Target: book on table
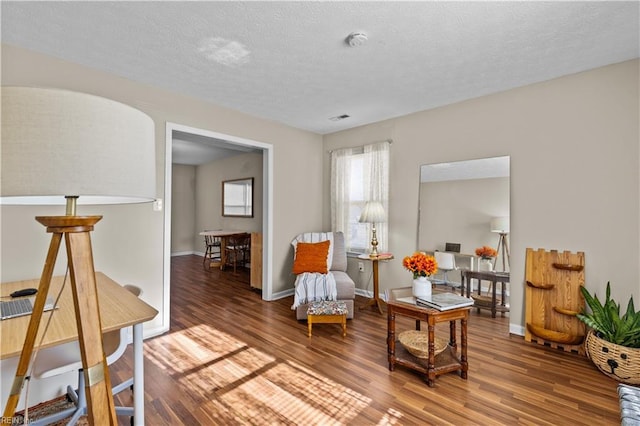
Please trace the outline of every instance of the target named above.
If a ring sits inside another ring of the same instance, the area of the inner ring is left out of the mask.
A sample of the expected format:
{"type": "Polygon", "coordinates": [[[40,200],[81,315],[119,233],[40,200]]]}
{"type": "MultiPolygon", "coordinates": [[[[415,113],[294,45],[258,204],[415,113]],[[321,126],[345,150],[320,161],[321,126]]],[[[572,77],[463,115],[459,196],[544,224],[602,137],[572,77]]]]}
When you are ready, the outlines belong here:
{"type": "Polygon", "coordinates": [[[451,293],[435,293],[428,297],[420,297],[416,298],[416,305],[434,308],[442,311],[470,306],[474,305],[474,299],[451,293]]]}

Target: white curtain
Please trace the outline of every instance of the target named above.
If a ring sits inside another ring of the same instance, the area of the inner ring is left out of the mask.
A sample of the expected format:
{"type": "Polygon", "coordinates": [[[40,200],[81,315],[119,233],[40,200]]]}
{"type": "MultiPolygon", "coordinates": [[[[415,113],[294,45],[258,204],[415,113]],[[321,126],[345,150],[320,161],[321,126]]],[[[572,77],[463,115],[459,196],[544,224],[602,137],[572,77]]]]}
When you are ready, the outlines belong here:
{"type": "MultiPolygon", "coordinates": [[[[387,222],[376,225],[377,238],[379,242],[378,248],[379,252],[384,252],[388,251],[388,234],[389,196],[389,159],[390,145],[389,141],[386,141],[378,143],[364,146],[365,161],[364,162],[364,184],[366,201],[379,201],[382,205],[387,216],[387,222]]],[[[372,224],[367,224],[370,228],[372,224]]]]}
{"type": "Polygon", "coordinates": [[[351,228],[349,225],[349,208],[348,197],[350,193],[350,184],[351,178],[350,176],[351,170],[349,158],[353,153],[353,148],[346,148],[332,151],[331,156],[331,221],[332,231],[343,232],[348,247],[351,240],[351,228]]]}
{"type": "MultiPolygon", "coordinates": [[[[351,160],[354,156],[362,156],[363,160],[362,193],[362,209],[367,201],[380,201],[388,218],[389,210],[389,166],[390,140],[355,148],[345,148],[332,151],[331,156],[331,218],[333,231],[342,231],[345,235],[345,240],[350,248],[352,239],[350,221],[350,195],[354,193],[350,187],[352,167],[351,160]]],[[[388,227],[386,223],[376,224],[377,238],[379,242],[378,249],[381,253],[388,250],[388,227]]],[[[367,234],[371,235],[371,224],[361,224],[367,228],[367,234]]]]}

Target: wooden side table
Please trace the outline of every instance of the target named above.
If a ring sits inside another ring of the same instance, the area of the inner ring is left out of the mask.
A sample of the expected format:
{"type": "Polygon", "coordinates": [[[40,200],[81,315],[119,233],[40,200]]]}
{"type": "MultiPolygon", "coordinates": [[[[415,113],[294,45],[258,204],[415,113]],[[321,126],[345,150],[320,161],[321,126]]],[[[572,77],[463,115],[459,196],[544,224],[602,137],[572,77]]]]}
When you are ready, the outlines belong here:
{"type": "Polygon", "coordinates": [[[379,295],[378,262],[383,261],[391,260],[394,258],[393,255],[389,254],[380,255],[375,257],[371,257],[370,255],[364,254],[358,256],[358,259],[367,260],[372,262],[373,278],[373,298],[360,307],[360,310],[370,306],[376,306],[381,315],[383,313],[382,308],[384,304],[384,300],[380,299],[379,295]]]}
{"type": "Polygon", "coordinates": [[[388,321],[388,335],[387,339],[389,370],[393,372],[396,363],[425,374],[428,386],[434,387],[436,376],[449,372],[460,371],[461,378],[466,380],[468,372],[467,349],[467,324],[471,307],[465,307],[444,311],[418,306],[413,302],[404,302],[400,300],[410,299],[412,295],[411,287],[390,290],[387,303],[388,321]],[[429,339],[428,352],[428,358],[424,359],[416,357],[409,353],[401,344],[397,344],[396,339],[395,320],[397,315],[416,319],[415,329],[420,330],[421,321],[427,322],[429,339]],[[449,321],[449,348],[436,356],[434,344],[436,323],[449,321]],[[460,321],[460,355],[458,358],[458,347],[456,337],[457,332],[456,321],[460,321]]]}

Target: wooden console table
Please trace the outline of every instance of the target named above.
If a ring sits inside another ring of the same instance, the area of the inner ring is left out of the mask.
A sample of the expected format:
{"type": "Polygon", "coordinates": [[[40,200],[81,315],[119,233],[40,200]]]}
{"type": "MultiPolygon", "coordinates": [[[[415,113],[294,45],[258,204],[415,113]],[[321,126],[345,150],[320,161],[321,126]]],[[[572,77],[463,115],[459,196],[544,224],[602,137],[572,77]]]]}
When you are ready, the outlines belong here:
{"type": "Polygon", "coordinates": [[[467,323],[471,306],[444,311],[418,306],[414,303],[404,302],[398,299],[411,298],[412,294],[411,286],[406,288],[393,289],[387,292],[388,332],[387,340],[389,369],[392,372],[397,364],[413,369],[425,374],[429,386],[433,388],[437,376],[449,372],[460,371],[461,379],[467,379],[468,366],[467,355],[467,323]],[[415,329],[420,330],[421,321],[426,322],[428,327],[429,344],[428,349],[428,358],[424,359],[413,356],[400,344],[396,340],[396,315],[415,319],[415,329]],[[434,347],[435,331],[435,324],[449,321],[449,347],[436,356],[434,347]],[[458,347],[456,337],[456,323],[459,319],[460,323],[460,356],[458,357],[458,347]]]}
{"type": "Polygon", "coordinates": [[[466,296],[469,297],[473,291],[472,279],[478,279],[478,289],[477,294],[474,298],[475,302],[474,307],[481,309],[490,309],[492,314],[492,318],[495,318],[498,311],[504,316],[504,312],[509,312],[509,306],[505,304],[506,294],[505,284],[510,282],[510,274],[507,272],[485,271],[479,271],[463,270],[461,276],[461,295],[465,296],[465,287],[466,289],[466,296]],[[481,280],[491,281],[492,285],[492,290],[491,299],[481,297],[481,280]],[[501,293],[500,304],[497,303],[497,283],[501,283],[501,293]]]}

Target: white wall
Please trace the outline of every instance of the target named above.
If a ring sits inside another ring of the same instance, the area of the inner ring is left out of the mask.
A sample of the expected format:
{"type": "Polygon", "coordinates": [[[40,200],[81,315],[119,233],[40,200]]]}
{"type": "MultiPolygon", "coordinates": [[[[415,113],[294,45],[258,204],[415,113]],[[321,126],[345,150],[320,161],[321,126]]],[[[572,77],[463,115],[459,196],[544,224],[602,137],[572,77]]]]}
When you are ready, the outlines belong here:
{"type": "MultiPolygon", "coordinates": [[[[389,138],[393,140],[391,151],[391,187],[389,220],[390,248],[397,259],[380,267],[380,289],[410,285],[410,275],[402,267],[399,259],[416,249],[420,165],[509,155],[511,168],[511,329],[521,333],[524,320],[524,260],[526,247],[586,252],[586,287],[603,295],[607,281],[611,281],[613,296],[624,302],[631,296],[640,301],[639,266],[639,194],[639,60],[634,60],[398,118],[324,136],[325,150],[360,145],[389,138]]],[[[329,157],[325,153],[325,204],[329,206],[329,157]]],[[[325,224],[330,223],[329,211],[325,209],[325,224]]]]}

